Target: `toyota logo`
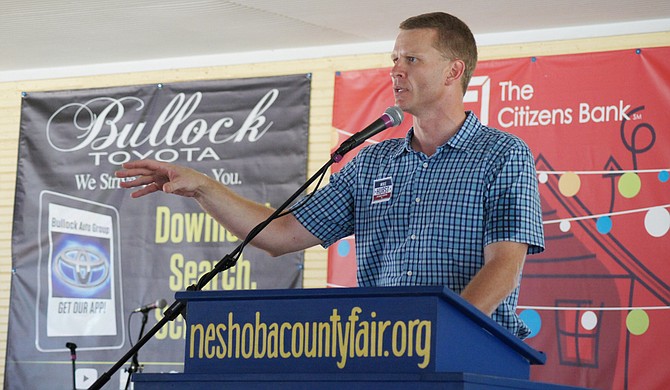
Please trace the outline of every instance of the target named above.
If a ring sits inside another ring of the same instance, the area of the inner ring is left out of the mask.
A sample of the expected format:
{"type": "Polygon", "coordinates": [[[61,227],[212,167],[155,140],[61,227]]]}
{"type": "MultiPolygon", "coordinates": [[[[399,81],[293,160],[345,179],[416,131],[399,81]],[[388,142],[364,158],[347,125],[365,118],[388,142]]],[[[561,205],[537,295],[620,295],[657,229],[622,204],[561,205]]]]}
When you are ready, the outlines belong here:
{"type": "Polygon", "coordinates": [[[58,278],[70,286],[81,288],[94,288],[101,285],[106,282],[109,274],[109,265],[105,256],[96,251],[87,248],[79,247],[67,247],[57,254],[54,266],[54,270],[58,278]]]}

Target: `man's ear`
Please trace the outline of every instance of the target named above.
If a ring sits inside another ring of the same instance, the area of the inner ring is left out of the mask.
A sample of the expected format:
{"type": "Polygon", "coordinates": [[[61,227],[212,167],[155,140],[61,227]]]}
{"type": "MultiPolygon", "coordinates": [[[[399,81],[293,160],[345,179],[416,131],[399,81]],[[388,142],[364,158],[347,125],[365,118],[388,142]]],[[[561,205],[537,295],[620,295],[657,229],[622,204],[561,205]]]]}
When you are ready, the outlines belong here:
{"type": "Polygon", "coordinates": [[[445,84],[450,84],[456,82],[460,85],[460,80],[463,75],[465,71],[465,63],[461,60],[452,60],[447,70],[447,74],[445,80],[445,84]]]}

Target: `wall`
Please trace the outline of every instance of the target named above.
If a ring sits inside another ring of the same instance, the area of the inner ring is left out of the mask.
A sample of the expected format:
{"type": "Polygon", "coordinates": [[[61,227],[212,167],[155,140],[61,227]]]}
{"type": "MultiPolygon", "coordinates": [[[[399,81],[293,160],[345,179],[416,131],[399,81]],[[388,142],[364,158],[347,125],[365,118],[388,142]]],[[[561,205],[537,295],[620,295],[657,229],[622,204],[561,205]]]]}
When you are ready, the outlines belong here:
{"type": "MultiPolygon", "coordinates": [[[[0,362],[4,367],[6,347],[11,275],[11,238],[14,192],[16,172],[20,116],[21,92],[78,89],[140,84],[169,83],[181,81],[256,77],[303,73],[313,73],[312,85],[310,123],[308,174],[314,173],[327,159],[333,136],[331,127],[334,73],[340,71],[385,67],[391,66],[389,54],[348,56],[286,62],[171,70],[86,77],[0,83],[0,362]]],[[[480,60],[602,51],[646,47],[670,46],[670,32],[591,39],[480,47],[480,60]]],[[[326,287],[326,251],[318,247],[306,251],[305,262],[304,288],[326,287]]],[[[4,383],[4,369],[0,374],[0,383],[4,383]]]]}

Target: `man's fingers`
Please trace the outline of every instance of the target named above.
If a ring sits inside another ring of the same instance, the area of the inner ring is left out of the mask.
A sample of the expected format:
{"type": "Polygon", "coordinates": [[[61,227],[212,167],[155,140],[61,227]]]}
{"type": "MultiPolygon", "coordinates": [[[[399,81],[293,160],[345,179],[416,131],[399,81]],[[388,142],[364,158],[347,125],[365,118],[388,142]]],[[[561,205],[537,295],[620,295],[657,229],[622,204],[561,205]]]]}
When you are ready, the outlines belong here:
{"type": "Polygon", "coordinates": [[[131,188],[140,186],[149,185],[153,183],[156,183],[156,179],[154,177],[150,176],[139,176],[132,180],[128,181],[121,181],[119,185],[123,188],[131,188]]]}
{"type": "Polygon", "coordinates": [[[117,177],[124,178],[138,176],[152,176],[166,174],[156,169],[140,168],[136,168],[128,169],[124,168],[123,170],[116,171],[115,174],[117,177]]]}
{"type": "Polygon", "coordinates": [[[134,198],[138,198],[155,192],[160,190],[159,185],[156,183],[152,183],[138,190],[131,193],[131,197],[134,198]]]}

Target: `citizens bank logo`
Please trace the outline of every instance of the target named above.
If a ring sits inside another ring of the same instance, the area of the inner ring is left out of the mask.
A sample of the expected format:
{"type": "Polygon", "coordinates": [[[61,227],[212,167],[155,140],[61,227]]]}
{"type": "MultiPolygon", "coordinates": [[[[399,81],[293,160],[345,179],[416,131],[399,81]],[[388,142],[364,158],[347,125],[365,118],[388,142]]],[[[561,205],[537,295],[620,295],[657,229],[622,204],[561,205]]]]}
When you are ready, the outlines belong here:
{"type": "Polygon", "coordinates": [[[109,265],[105,257],[96,251],[82,247],[76,246],[71,246],[64,249],[56,255],[54,266],[54,271],[58,279],[70,286],[80,288],[90,289],[98,287],[108,280],[110,270],[109,265]]]}
{"type": "Polygon", "coordinates": [[[490,80],[489,76],[477,76],[472,77],[464,97],[464,102],[466,106],[466,109],[473,111],[478,117],[483,125],[488,125],[489,123],[490,84],[490,80]]]}

